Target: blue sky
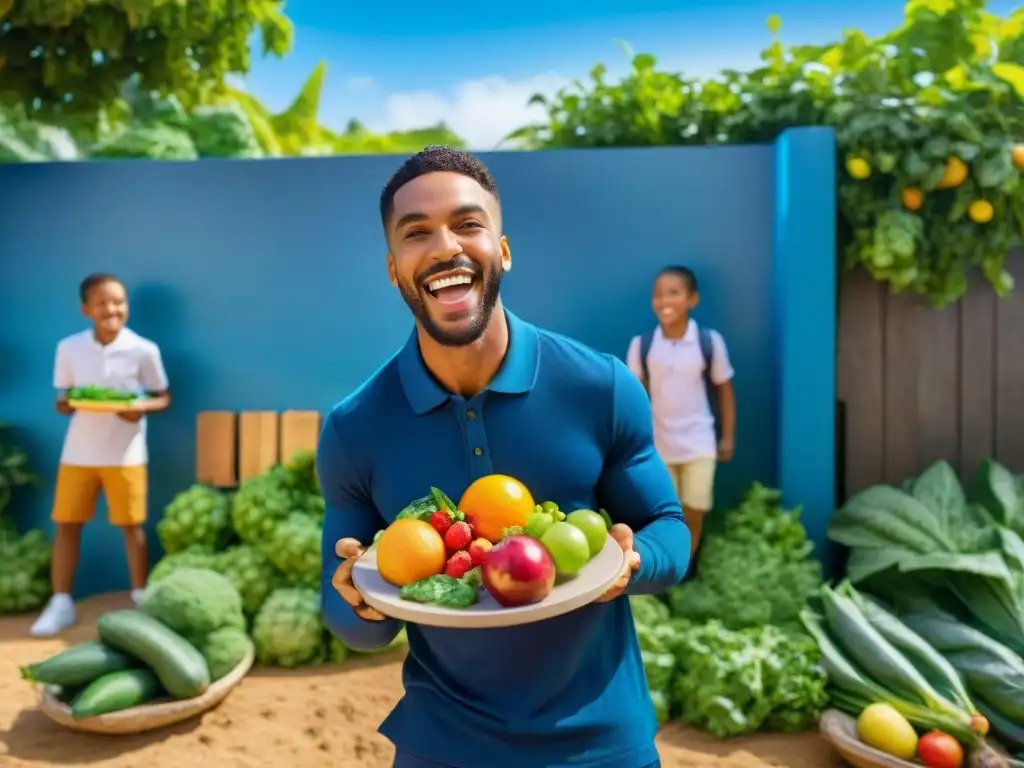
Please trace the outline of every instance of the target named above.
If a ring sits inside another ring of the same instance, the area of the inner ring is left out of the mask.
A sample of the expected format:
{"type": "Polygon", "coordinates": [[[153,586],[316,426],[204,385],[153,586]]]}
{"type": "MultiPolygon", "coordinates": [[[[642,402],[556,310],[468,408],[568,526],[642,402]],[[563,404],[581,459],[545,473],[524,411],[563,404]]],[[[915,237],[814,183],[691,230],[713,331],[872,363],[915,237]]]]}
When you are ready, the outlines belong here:
{"type": "MultiPolygon", "coordinates": [[[[788,43],[819,43],[839,37],[844,28],[856,27],[870,34],[886,31],[899,24],[904,4],[895,0],[861,0],[855,3],[822,3],[809,0],[718,0],[705,4],[675,0],[522,0],[512,3],[454,4],[450,0],[343,3],[332,0],[289,0],[286,11],[296,26],[294,50],[284,59],[256,59],[246,80],[247,88],[275,110],[285,106],[320,59],[329,62],[321,117],[327,126],[342,127],[352,116],[379,130],[414,128],[444,120],[478,149],[492,148],[503,135],[537,115],[525,106],[532,92],[554,90],[571,78],[584,76],[597,61],[604,61],[613,73],[624,68],[627,60],[617,40],[626,40],[635,50],[653,53],[667,66],[695,75],[709,75],[724,67],[752,67],[769,37],[764,22],[771,13],[783,18],[782,38],[788,43]]],[[[1018,4],[1009,0],[990,2],[989,9],[1003,15],[1018,4]]]]}

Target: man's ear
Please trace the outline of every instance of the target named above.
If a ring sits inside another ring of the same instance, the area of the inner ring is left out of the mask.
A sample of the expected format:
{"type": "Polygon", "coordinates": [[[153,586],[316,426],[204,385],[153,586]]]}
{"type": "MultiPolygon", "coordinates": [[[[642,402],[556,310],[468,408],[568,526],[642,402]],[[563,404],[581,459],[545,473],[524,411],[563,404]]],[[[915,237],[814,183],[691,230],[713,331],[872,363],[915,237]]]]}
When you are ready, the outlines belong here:
{"type": "Polygon", "coordinates": [[[500,239],[500,247],[503,271],[508,272],[511,268],[512,260],[510,247],[507,236],[502,235],[500,239]]]}
{"type": "Polygon", "coordinates": [[[388,252],[386,257],[389,281],[394,287],[398,287],[398,283],[394,257],[388,252]]]}

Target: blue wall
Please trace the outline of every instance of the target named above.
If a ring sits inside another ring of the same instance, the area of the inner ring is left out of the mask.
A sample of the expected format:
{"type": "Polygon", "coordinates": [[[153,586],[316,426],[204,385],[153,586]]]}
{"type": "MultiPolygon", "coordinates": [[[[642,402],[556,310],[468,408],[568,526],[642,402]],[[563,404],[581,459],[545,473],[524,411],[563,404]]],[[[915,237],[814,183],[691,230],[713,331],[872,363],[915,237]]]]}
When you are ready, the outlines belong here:
{"type": "MultiPolygon", "coordinates": [[[[0,233],[0,417],[17,425],[47,485],[21,508],[21,525],[47,525],[52,484],[66,421],[53,412],[51,382],[54,347],[60,337],[84,328],[76,294],[78,280],[98,269],[121,274],[130,291],[133,329],[161,344],[175,396],[174,410],[150,419],[151,526],[168,500],[194,479],[194,417],[200,409],[327,409],[368,375],[404,340],[411,326],[409,312],[387,280],[377,204],[380,188],[402,158],[374,157],[181,163],[121,162],[0,166],[0,207],[8,223],[0,233]]],[[[776,152],[771,146],[494,153],[483,156],[498,178],[515,267],[503,285],[506,305],[522,317],[623,357],[630,338],[654,323],[648,302],[653,275],[667,262],[693,265],[701,279],[702,303],[696,318],[724,333],[734,360],[739,413],[736,459],[720,471],[719,499],[728,504],[753,479],[774,483],[778,475],[774,382],[779,344],[773,309],[773,250],[789,247],[775,240],[776,152]]],[[[127,587],[120,537],[98,510],[96,524],[87,527],[76,592],[86,593],[127,587]]],[[[830,200],[835,192],[816,177],[808,194],[830,200]]],[[[792,387],[820,386],[824,382],[787,380],[792,387]]],[[[791,222],[800,226],[800,209],[790,209],[791,222]]]]}

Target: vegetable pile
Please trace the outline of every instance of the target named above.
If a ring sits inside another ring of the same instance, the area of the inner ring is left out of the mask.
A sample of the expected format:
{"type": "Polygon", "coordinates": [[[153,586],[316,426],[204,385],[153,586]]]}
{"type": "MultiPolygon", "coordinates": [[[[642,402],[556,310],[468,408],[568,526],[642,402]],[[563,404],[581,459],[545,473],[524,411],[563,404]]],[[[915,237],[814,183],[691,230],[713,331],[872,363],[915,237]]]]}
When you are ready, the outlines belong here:
{"type": "Polygon", "coordinates": [[[70,388],[68,395],[69,400],[109,402],[130,402],[137,399],[141,396],[134,392],[97,385],[90,385],[81,387],[70,388]]]}
{"type": "Polygon", "coordinates": [[[668,599],[674,615],[697,622],[716,620],[731,630],[770,625],[789,630],[801,631],[799,615],[807,600],[816,593],[822,581],[821,565],[811,557],[813,548],[800,521],[801,509],[786,510],[781,506],[781,491],[754,482],[739,508],[725,513],[725,531],[719,535],[708,535],[703,545],[697,578],[669,590],[668,599]]]}
{"type": "Polygon", "coordinates": [[[459,609],[478,603],[482,589],[501,606],[511,607],[535,604],[551,594],[557,577],[572,578],[605,546],[611,521],[606,512],[581,509],[566,514],[552,500],[536,505],[531,494],[521,482],[506,475],[488,475],[478,479],[466,489],[458,505],[437,488],[406,506],[388,527],[375,536],[377,567],[382,579],[399,589],[399,597],[405,600],[459,609]]]}
{"type": "MultiPolygon", "coordinates": [[[[315,452],[299,451],[284,464],[274,466],[264,474],[245,481],[233,495],[200,484],[180,492],[166,507],[156,530],[166,554],[154,566],[149,576],[149,589],[156,590],[183,571],[201,569],[219,574],[238,596],[238,610],[243,619],[238,628],[253,640],[258,664],[291,667],[343,662],[350,654],[324,627],[320,605],[321,538],[324,504],[315,470],[315,452]]],[[[230,646],[234,641],[229,633],[215,636],[216,644],[230,646]]],[[[404,635],[387,650],[402,646],[404,635]]]]}
{"type": "Polygon", "coordinates": [[[900,488],[877,484],[852,497],[831,521],[829,538],[850,548],[846,584],[821,592],[822,613],[806,610],[802,619],[817,638],[831,682],[833,704],[855,715],[872,703],[887,702],[916,727],[948,733],[970,750],[983,750],[982,737],[988,734],[1008,750],[1024,750],[1024,540],[1024,515],[1019,480],[998,462],[986,460],[977,469],[966,493],[949,463],[939,461],[900,488]]]}
{"type": "Polygon", "coordinates": [[[825,678],[816,645],[799,621],[799,613],[821,586],[820,566],[810,558],[812,547],[799,520],[800,510],[784,510],[779,492],[754,483],[739,509],[727,512],[725,531],[707,536],[696,578],[670,590],[664,599],[650,595],[629,598],[652,699],[660,724],[672,719],[703,729],[721,739],[761,731],[802,731],[813,727],[826,705],[825,678]]]}
{"type": "Polygon", "coordinates": [[[246,630],[240,595],[226,578],[210,570],[183,568],[145,589],[137,610],[116,610],[102,615],[97,622],[97,638],[72,647],[45,660],[22,668],[22,677],[34,684],[47,686],[57,699],[69,705],[73,718],[79,720],[166,700],[184,700],[201,696],[212,683],[226,676],[254,651],[246,630]]]}
{"type": "Polygon", "coordinates": [[[41,530],[31,530],[20,536],[9,514],[9,509],[16,489],[39,483],[39,478],[30,470],[27,454],[4,437],[9,429],[8,425],[0,424],[0,615],[4,615],[34,610],[42,606],[51,596],[50,568],[52,549],[41,530]]]}

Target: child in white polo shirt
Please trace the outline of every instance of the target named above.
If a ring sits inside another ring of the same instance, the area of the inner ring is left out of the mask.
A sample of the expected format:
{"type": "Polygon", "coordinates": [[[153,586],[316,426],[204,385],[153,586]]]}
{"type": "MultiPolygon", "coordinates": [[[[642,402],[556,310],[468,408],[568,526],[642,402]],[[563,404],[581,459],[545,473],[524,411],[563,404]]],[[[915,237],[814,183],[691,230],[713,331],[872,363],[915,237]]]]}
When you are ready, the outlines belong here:
{"type": "Polygon", "coordinates": [[[700,543],[705,515],[713,507],[713,492],[716,463],[730,460],[733,455],[736,413],[732,381],[734,373],[724,340],[718,332],[700,327],[688,316],[698,303],[697,278],[689,267],[671,266],[660,271],[654,285],[652,306],[659,323],[652,331],[632,339],[627,354],[627,364],[643,383],[650,395],[656,448],[672,475],[692,538],[691,545],[694,554],[700,543]]]}
{"type": "Polygon", "coordinates": [[[147,516],[148,475],[147,468],[146,414],[165,410],[170,403],[167,378],[158,346],[127,329],[128,301],[124,284],[111,274],[93,274],[83,280],[79,290],[83,314],[92,321],[92,328],[62,339],[57,346],[54,375],[58,413],[70,416],[58,470],[52,517],[56,525],[52,571],[53,596],[30,630],[34,636],[50,636],[60,632],[77,620],[71,592],[79,557],[82,526],[92,518],[100,490],[106,495],[109,521],[123,531],[133,599],[137,601],[146,583],[148,567],[144,526],[147,516]],[[93,385],[150,395],[122,413],[75,412],[68,402],[69,389],[93,385]]]}

